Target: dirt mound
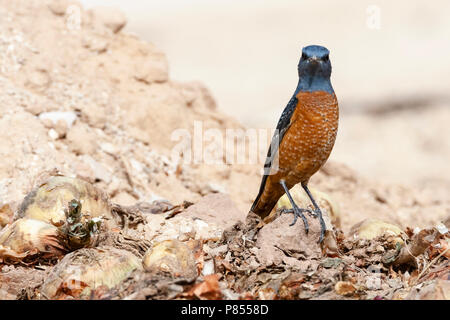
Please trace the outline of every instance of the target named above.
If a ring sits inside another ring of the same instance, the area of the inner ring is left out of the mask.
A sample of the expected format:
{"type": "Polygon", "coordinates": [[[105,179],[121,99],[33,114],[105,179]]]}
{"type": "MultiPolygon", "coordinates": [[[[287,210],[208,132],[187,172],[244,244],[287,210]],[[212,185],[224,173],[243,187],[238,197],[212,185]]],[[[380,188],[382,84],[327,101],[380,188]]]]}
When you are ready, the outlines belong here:
{"type": "Polygon", "coordinates": [[[450,201],[443,185],[409,187],[383,183],[363,178],[345,165],[329,162],[311,181],[312,192],[319,195],[319,204],[335,223],[330,238],[320,246],[316,240],[319,225],[316,219],[311,221],[311,235],[304,234],[301,223],[289,228],[290,217],[274,212],[268,225],[245,217],[259,186],[261,165],[183,163],[171,153],[179,141],[173,138],[178,129],[192,134],[196,122],[201,122],[204,130],[244,129],[236,120],[219,112],[208,89],[200,83],[180,83],[170,79],[166,56],[153,45],[121,31],[126,23],[125,17],[116,10],[101,8],[85,11],[74,1],[19,0],[14,2],[0,0],[0,134],[0,206],[0,294],[2,298],[132,298],[267,299],[332,298],[421,297],[420,292],[410,293],[423,284],[431,295],[447,285],[434,281],[448,275],[448,231],[440,222],[449,221],[450,201]],[[370,216],[396,224],[396,228],[404,232],[400,242],[392,242],[392,236],[382,232],[369,239],[359,239],[349,228],[370,216]],[[18,214],[20,205],[29,191],[26,209],[48,211],[57,216],[42,221],[30,213],[18,214]],[[77,189],[86,183],[69,177],[78,177],[105,193],[105,198],[77,189]],[[98,268],[87,265],[96,258],[104,260],[111,273],[96,274],[98,268]],[[418,242],[427,244],[411,258],[403,252],[418,242]],[[24,248],[16,230],[34,239],[24,248]],[[75,276],[67,270],[79,266],[81,261],[87,261],[75,276]],[[34,270],[26,278],[28,285],[19,279],[28,268],[34,270]],[[66,181],[53,188],[51,177],[65,175],[55,180],[66,181]],[[44,240],[58,248],[52,256],[44,240]],[[379,268],[377,277],[370,274],[375,265],[379,268]],[[21,229],[33,225],[35,234],[21,229]],[[87,205],[104,200],[104,205],[87,205]],[[427,228],[425,233],[410,228],[427,228]],[[29,206],[33,200],[43,206],[29,206]],[[47,237],[40,237],[40,229],[45,231],[47,237]],[[41,197],[55,199],[46,203],[41,197]],[[394,264],[404,258],[401,267],[394,264]],[[67,189],[72,182],[79,186],[67,189]],[[33,268],[36,262],[44,264],[33,268]]]}
{"type": "Polygon", "coordinates": [[[66,175],[77,175],[85,178],[107,191],[117,203],[130,204],[136,201],[163,198],[176,202],[199,200],[200,196],[214,190],[214,185],[221,185],[239,203],[251,201],[238,191],[237,185],[255,172],[231,171],[231,166],[221,166],[219,170],[192,166],[186,168],[170,159],[170,151],[177,142],[171,140],[171,133],[177,129],[192,130],[194,121],[202,121],[203,127],[220,129],[242,127],[236,121],[216,110],[214,100],[206,87],[199,83],[180,83],[170,80],[166,56],[153,45],[128,34],[120,32],[121,15],[104,8],[86,11],[73,1],[21,1],[13,3],[3,0],[0,4],[0,15],[5,18],[0,22],[0,52],[1,129],[0,202],[7,203],[21,199],[34,183],[33,179],[41,172],[55,168],[66,175]]]}

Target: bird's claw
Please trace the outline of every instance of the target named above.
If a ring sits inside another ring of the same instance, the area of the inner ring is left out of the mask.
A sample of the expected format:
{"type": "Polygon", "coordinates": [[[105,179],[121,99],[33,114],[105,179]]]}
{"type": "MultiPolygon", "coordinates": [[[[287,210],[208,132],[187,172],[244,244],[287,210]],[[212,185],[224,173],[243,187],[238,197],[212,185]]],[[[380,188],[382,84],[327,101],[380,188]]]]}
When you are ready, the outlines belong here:
{"type": "Polygon", "coordinates": [[[305,229],[306,234],[308,234],[309,230],[309,225],[307,220],[303,212],[309,212],[312,210],[306,209],[295,207],[294,207],[290,209],[284,209],[283,208],[282,213],[293,213],[294,215],[294,219],[292,223],[288,226],[294,226],[297,221],[298,217],[301,217],[303,221],[305,229]]]}

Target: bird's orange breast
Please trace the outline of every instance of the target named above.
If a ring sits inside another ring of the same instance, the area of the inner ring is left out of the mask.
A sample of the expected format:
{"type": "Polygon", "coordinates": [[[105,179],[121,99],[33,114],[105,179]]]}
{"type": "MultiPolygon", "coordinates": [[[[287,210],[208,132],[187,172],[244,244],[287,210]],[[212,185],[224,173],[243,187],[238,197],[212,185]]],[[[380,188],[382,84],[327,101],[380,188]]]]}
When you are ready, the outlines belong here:
{"type": "Polygon", "coordinates": [[[273,182],[284,179],[289,188],[290,187],[300,182],[307,182],[312,175],[325,163],[329,156],[334,145],[337,133],[338,125],[338,103],[335,95],[324,91],[318,91],[314,92],[299,92],[296,97],[299,101],[291,118],[290,124],[280,144],[278,151],[278,169],[274,168],[277,172],[270,178],[273,182]]]}

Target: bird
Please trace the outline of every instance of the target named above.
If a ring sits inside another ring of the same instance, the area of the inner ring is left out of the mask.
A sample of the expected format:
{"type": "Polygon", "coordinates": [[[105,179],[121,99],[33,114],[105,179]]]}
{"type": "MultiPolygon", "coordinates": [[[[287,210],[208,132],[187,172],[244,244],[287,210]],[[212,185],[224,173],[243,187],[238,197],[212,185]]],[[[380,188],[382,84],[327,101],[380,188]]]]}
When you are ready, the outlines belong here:
{"type": "Polygon", "coordinates": [[[284,209],[282,213],[293,213],[294,219],[290,226],[294,225],[299,217],[303,220],[305,231],[308,235],[309,225],[304,213],[308,213],[312,216],[319,219],[321,228],[319,242],[323,242],[325,231],[325,225],[321,210],[312,195],[308,187],[309,179],[325,164],[331,153],[336,139],[339,119],[339,110],[337,98],[331,83],[331,74],[332,70],[328,48],[318,45],[310,45],[303,48],[298,65],[298,72],[299,80],[294,93],[281,115],[271,141],[264,166],[264,171],[258,194],[251,207],[250,211],[256,214],[262,219],[268,216],[281,196],[286,194],[292,206],[292,209],[284,209]],[[288,191],[299,182],[310,200],[314,209],[299,208],[288,191]]]}

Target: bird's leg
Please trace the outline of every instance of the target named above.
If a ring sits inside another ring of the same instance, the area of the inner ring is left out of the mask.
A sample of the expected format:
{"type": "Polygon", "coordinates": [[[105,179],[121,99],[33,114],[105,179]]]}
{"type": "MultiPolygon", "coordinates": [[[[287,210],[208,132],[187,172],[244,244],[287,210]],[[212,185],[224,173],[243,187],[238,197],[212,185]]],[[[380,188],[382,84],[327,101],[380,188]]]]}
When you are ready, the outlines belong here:
{"type": "Polygon", "coordinates": [[[293,208],[289,210],[285,210],[284,212],[289,213],[293,213],[294,215],[294,219],[290,226],[293,226],[296,222],[299,216],[300,217],[301,217],[303,221],[305,229],[306,234],[308,234],[309,228],[308,222],[303,212],[307,212],[310,210],[306,209],[302,209],[297,206],[294,201],[291,195],[290,194],[289,190],[286,185],[284,180],[281,180],[280,183],[284,190],[293,208]]]}
{"type": "Polygon", "coordinates": [[[302,183],[302,186],[305,191],[310,199],[314,207],[314,209],[315,217],[319,217],[320,224],[321,226],[321,230],[320,235],[319,242],[320,244],[323,240],[325,232],[326,227],[322,215],[322,213],[319,207],[315,201],[312,195],[307,186],[307,185],[302,183]]]}

